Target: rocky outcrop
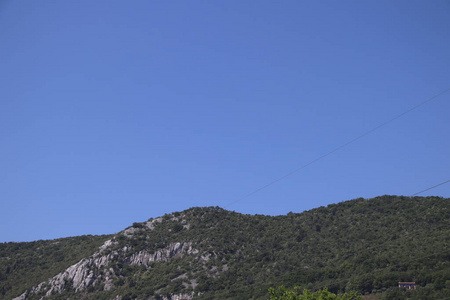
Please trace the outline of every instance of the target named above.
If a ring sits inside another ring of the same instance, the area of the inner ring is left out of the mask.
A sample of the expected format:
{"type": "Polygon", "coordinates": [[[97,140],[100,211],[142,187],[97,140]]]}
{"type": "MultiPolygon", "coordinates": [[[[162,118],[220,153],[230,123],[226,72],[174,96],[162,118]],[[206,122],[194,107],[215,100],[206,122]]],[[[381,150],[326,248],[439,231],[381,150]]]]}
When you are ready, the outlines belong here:
{"type": "MultiPolygon", "coordinates": [[[[184,294],[174,294],[167,296],[163,296],[157,299],[166,300],[189,300],[193,298],[194,297],[194,293],[186,293],[184,294]]],[[[114,300],[122,300],[122,297],[118,295],[118,296],[115,297],[114,300]]],[[[150,300],[156,300],[152,297],[151,297],[147,299],[150,300]]]]}
{"type": "Polygon", "coordinates": [[[161,298],[164,300],[189,300],[193,298],[194,294],[195,293],[190,293],[186,294],[174,294],[167,297],[165,296],[161,298]]]}
{"type": "Polygon", "coordinates": [[[185,255],[196,254],[198,253],[198,250],[192,248],[192,244],[188,242],[186,243],[178,243],[169,244],[166,248],[158,250],[155,252],[151,253],[145,250],[139,252],[131,255],[124,260],[124,263],[132,265],[143,265],[148,267],[149,262],[163,261],[167,261],[174,257],[181,257],[185,255]]]}
{"type": "MultiPolygon", "coordinates": [[[[117,276],[113,268],[109,267],[114,263],[118,263],[148,267],[150,262],[167,261],[175,257],[182,257],[185,255],[197,254],[199,250],[193,249],[191,242],[183,242],[171,243],[166,247],[153,252],[145,250],[133,253],[132,248],[126,246],[117,250],[113,250],[118,243],[113,239],[105,242],[99,249],[99,250],[88,258],[82,260],[66,269],[65,271],[44,282],[15,298],[12,300],[25,300],[30,294],[42,294],[44,299],[55,293],[61,293],[65,288],[69,287],[77,292],[85,290],[88,286],[102,286],[104,291],[114,288],[113,281],[117,276]]],[[[174,295],[175,299],[191,299],[189,298],[182,298],[174,295]]],[[[128,234],[133,234],[129,231],[128,234]]]]}
{"type": "Polygon", "coordinates": [[[52,278],[45,282],[41,283],[37,286],[15,298],[12,300],[25,300],[29,294],[45,293],[45,296],[49,296],[54,293],[59,293],[69,285],[76,291],[82,290],[96,283],[101,280],[108,282],[110,278],[114,276],[114,270],[112,269],[106,270],[103,275],[99,276],[97,275],[100,269],[104,268],[114,260],[118,255],[117,250],[108,254],[105,254],[106,250],[118,243],[112,240],[108,240],[98,249],[100,250],[88,258],[82,260],[66,269],[64,272],[58,274],[52,278]]]}

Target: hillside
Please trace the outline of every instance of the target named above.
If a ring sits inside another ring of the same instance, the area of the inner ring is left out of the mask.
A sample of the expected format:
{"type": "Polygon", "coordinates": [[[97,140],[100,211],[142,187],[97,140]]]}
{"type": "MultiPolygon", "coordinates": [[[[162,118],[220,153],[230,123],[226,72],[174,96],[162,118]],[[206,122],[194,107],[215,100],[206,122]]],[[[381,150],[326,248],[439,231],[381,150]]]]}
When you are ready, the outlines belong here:
{"type": "Polygon", "coordinates": [[[53,240],[43,240],[31,242],[10,243],[0,243],[0,299],[10,299],[20,294],[25,290],[46,280],[79,261],[81,259],[91,254],[108,239],[113,236],[104,235],[106,236],[83,236],[64,238],[53,240]]]}
{"type": "Polygon", "coordinates": [[[356,199],[300,213],[292,213],[282,216],[245,215],[215,207],[194,208],[138,223],[113,236],[71,238],[52,241],[0,244],[0,272],[1,299],[9,299],[21,295],[18,299],[103,299],[267,299],[267,291],[269,287],[283,284],[287,286],[299,285],[313,289],[325,287],[334,292],[355,290],[363,294],[376,293],[381,298],[400,299],[407,296],[419,299],[438,299],[450,296],[449,282],[450,278],[450,199],[435,197],[413,197],[384,196],[371,199],[356,199]],[[411,293],[400,292],[396,286],[398,281],[415,281],[420,289],[411,293]],[[79,249],[73,248],[58,254],[51,250],[55,244],[70,248],[79,245],[79,249]]]}

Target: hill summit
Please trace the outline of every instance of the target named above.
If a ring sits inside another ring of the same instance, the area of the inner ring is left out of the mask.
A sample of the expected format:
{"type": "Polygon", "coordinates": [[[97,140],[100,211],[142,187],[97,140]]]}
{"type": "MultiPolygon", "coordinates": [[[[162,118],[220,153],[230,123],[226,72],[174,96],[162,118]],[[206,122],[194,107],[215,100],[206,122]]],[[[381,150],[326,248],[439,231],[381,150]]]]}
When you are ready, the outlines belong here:
{"type": "Polygon", "coordinates": [[[292,286],[296,285],[312,289],[327,288],[333,292],[356,291],[362,294],[376,294],[381,298],[399,294],[428,299],[450,295],[450,251],[448,247],[450,236],[450,199],[435,197],[382,196],[371,199],[355,199],[299,213],[291,213],[281,216],[246,215],[214,207],[197,207],[136,223],[117,234],[105,236],[85,236],[48,241],[0,244],[0,299],[28,300],[35,299],[268,299],[267,288],[281,285],[292,286]],[[413,292],[400,291],[397,286],[399,281],[414,281],[418,289],[413,292]]]}

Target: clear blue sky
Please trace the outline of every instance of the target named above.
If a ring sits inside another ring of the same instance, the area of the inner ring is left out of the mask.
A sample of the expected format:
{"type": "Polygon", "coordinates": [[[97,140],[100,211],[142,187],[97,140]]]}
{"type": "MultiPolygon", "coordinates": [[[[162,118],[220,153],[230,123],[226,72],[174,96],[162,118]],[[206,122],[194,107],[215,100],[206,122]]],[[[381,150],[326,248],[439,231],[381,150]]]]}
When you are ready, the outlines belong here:
{"type": "MultiPolygon", "coordinates": [[[[450,87],[450,1],[259,1],[24,1],[2,0],[0,9],[0,241],[26,241],[86,234],[116,233],[134,222],[195,206],[219,206],[242,213],[275,215],[296,212],[360,197],[369,198],[386,194],[409,195],[450,178],[450,92],[276,184],[232,205],[228,204],[320,156],[450,87]]],[[[450,197],[450,183],[423,194],[450,197]]]]}

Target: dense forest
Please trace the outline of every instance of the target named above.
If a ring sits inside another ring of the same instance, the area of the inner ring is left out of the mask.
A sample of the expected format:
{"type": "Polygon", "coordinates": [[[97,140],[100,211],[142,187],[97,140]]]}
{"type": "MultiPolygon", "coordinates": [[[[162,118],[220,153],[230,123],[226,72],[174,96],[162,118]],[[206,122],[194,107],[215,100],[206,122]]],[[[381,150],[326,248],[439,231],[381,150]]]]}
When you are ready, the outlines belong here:
{"type": "Polygon", "coordinates": [[[49,299],[117,299],[170,299],[175,296],[197,299],[269,299],[269,288],[283,285],[290,288],[297,286],[313,291],[326,288],[333,293],[355,292],[380,299],[439,299],[450,297],[450,199],[431,197],[382,196],[371,199],[355,199],[299,213],[291,213],[281,216],[245,215],[216,207],[194,208],[134,224],[120,233],[109,236],[84,236],[48,241],[0,244],[0,299],[11,299],[25,292],[22,299],[38,299],[47,294],[49,299]],[[77,288],[69,278],[61,291],[49,293],[50,283],[43,284],[41,290],[31,290],[32,287],[56,275],[81,259],[95,254],[111,257],[107,266],[88,266],[93,279],[86,287],[77,288]],[[171,252],[164,258],[136,262],[139,255],[160,253],[170,245],[186,245],[184,252],[171,252]],[[415,281],[418,289],[405,292],[397,287],[398,281],[415,281]],[[102,251],[98,249],[106,240],[110,240],[102,251]],[[108,284],[102,278],[112,278],[108,284]]]}

